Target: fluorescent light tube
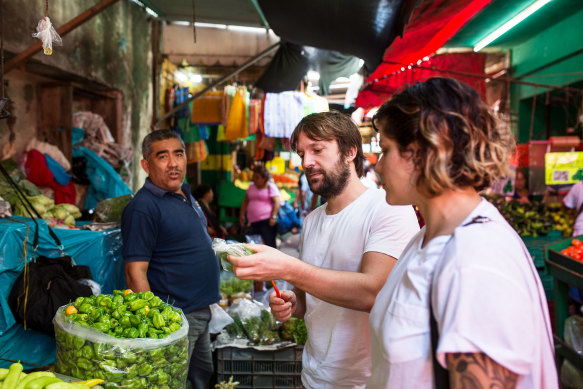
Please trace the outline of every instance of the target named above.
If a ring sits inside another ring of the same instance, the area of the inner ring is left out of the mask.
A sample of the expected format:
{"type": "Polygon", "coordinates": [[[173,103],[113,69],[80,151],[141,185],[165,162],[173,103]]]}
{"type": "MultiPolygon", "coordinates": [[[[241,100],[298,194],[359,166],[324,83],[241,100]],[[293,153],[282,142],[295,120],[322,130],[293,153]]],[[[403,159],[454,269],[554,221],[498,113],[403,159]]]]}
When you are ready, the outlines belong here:
{"type": "Polygon", "coordinates": [[[473,51],[477,52],[487,46],[501,36],[517,25],[529,16],[538,10],[546,4],[552,0],[537,0],[525,9],[504,24],[493,32],[480,41],[474,46],[473,51]]]}

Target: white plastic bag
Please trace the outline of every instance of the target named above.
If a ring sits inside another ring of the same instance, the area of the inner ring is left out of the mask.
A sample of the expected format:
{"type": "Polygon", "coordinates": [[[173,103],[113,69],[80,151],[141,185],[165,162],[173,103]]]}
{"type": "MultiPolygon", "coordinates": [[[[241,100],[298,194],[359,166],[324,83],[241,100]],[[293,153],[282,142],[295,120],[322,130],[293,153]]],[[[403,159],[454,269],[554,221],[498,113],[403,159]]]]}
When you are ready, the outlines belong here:
{"type": "Polygon", "coordinates": [[[57,45],[62,45],[62,40],[54,28],[48,16],[46,16],[40,20],[37,26],[37,33],[32,34],[33,37],[41,40],[45,55],[52,55],[52,46],[53,42],[57,45]]]}
{"type": "Polygon", "coordinates": [[[228,325],[232,324],[234,321],[230,315],[226,313],[224,309],[215,303],[215,304],[210,305],[211,315],[212,315],[211,320],[209,323],[209,331],[211,334],[215,334],[219,333],[222,329],[228,325]]]}

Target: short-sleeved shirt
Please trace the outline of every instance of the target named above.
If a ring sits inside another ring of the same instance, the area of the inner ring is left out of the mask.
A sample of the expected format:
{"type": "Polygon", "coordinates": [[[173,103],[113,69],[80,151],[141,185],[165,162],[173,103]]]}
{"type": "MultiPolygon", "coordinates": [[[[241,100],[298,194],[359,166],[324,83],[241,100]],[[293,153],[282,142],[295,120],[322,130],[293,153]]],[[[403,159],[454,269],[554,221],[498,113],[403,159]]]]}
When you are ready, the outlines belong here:
{"type": "MultiPolygon", "coordinates": [[[[583,181],[580,181],[572,186],[570,190],[563,200],[566,207],[579,211],[583,203],[583,181]]],[[[583,234],[583,211],[577,215],[574,228],[573,236],[578,236],[583,234]]]]}
{"type": "MultiPolygon", "coordinates": [[[[187,313],[215,303],[220,299],[219,288],[219,264],[211,245],[211,240],[207,232],[205,215],[190,194],[187,198],[179,194],[161,189],[148,180],[123,211],[121,228],[123,243],[123,257],[125,262],[140,261],[149,261],[147,276],[152,292],[165,301],[169,301],[187,313]]],[[[185,194],[189,194],[189,187],[185,184],[182,189],[185,194]]]]}
{"type": "Polygon", "coordinates": [[[494,207],[484,199],[455,230],[452,235],[435,237],[422,248],[425,228],[420,231],[406,248],[377,297],[370,315],[370,325],[372,340],[373,373],[366,387],[371,389],[408,388],[434,388],[430,327],[430,297],[439,332],[439,341],[437,347],[437,361],[446,368],[446,353],[484,353],[499,364],[518,375],[517,389],[558,388],[551,328],[544,290],[533,262],[518,236],[494,207]],[[486,217],[487,223],[469,223],[477,216],[486,217]]]}
{"type": "Polygon", "coordinates": [[[273,207],[272,197],[279,197],[280,193],[275,183],[269,182],[267,188],[260,189],[256,187],[254,183],[251,183],[247,191],[248,203],[246,212],[248,220],[252,223],[268,219],[270,218],[273,207]]]}
{"type": "MultiPolygon", "coordinates": [[[[306,217],[302,233],[300,258],[307,263],[326,269],[355,272],[361,271],[363,255],[367,252],[377,252],[398,258],[409,241],[420,228],[412,206],[391,206],[386,203],[386,192],[381,189],[369,189],[338,213],[330,215],[326,214],[326,206],[320,206],[306,217]]],[[[368,313],[334,305],[306,293],[306,311],[304,317],[308,333],[308,337],[303,356],[302,382],[307,389],[351,389],[364,387],[371,371],[371,351],[368,321],[368,313]]]]}

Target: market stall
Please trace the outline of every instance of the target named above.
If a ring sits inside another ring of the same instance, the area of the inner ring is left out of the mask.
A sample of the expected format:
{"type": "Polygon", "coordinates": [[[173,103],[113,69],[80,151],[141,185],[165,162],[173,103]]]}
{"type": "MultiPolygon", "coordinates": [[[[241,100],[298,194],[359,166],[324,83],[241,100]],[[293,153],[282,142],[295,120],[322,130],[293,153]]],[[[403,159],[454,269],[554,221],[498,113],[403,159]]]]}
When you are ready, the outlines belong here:
{"type": "MultiPolygon", "coordinates": [[[[36,254],[31,244],[35,225],[30,218],[16,217],[8,219],[0,219],[0,247],[2,247],[0,255],[0,319],[0,358],[18,360],[44,365],[51,365],[55,359],[55,339],[35,330],[24,330],[22,324],[17,323],[8,305],[8,297],[15,280],[24,269],[24,263],[32,260],[35,254],[50,257],[58,256],[60,252],[49,234],[46,222],[39,220],[39,244],[36,254]]],[[[65,252],[73,258],[77,264],[89,266],[93,278],[99,285],[103,293],[110,293],[115,289],[124,289],[125,280],[121,255],[121,234],[119,228],[99,232],[84,230],[53,229],[62,242],[65,252]]],[[[0,360],[0,366],[5,367],[8,363],[0,360]]]]}

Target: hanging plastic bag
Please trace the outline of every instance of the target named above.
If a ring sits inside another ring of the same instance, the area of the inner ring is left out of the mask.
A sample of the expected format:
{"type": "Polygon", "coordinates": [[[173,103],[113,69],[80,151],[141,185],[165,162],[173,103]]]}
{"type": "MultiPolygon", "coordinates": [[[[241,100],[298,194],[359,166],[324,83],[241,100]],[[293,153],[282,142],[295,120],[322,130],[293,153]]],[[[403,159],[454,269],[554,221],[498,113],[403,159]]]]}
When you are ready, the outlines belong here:
{"type": "Polygon", "coordinates": [[[48,16],[46,16],[40,20],[37,26],[37,33],[33,33],[32,36],[41,40],[45,56],[46,55],[52,55],[52,46],[53,42],[57,45],[62,45],[62,40],[54,28],[48,16]]]}

